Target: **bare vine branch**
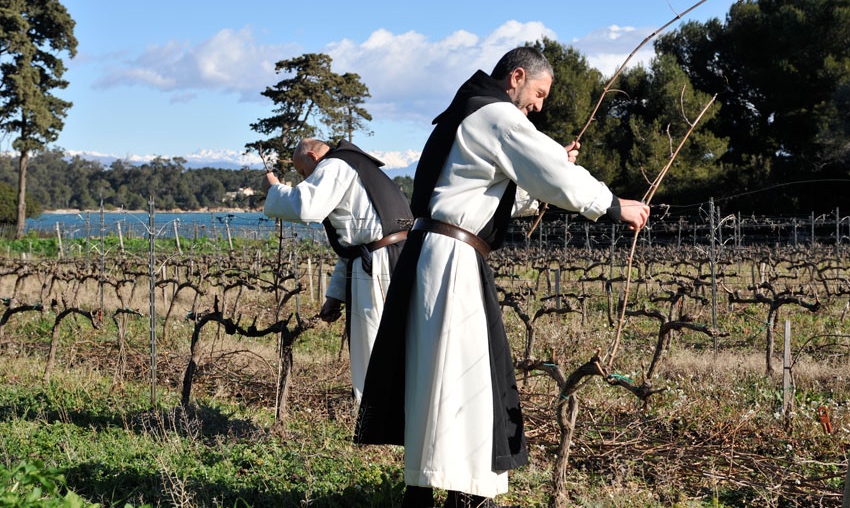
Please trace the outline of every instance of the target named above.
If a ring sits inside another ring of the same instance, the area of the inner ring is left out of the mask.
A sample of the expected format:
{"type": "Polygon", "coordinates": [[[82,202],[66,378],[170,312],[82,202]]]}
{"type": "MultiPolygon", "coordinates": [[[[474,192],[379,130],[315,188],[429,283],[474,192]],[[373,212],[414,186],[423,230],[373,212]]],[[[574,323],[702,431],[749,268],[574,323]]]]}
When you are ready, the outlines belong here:
{"type": "Polygon", "coordinates": [[[681,13],[678,14],[672,19],[664,25],[646,37],[629,55],[617,70],[604,88],[588,120],[577,136],[575,141],[580,141],[584,133],[594,120],[597,112],[611,87],[633,57],[644,45],[668,27],[680,19],[685,15],[708,0],[701,0],[681,13]]]}
{"type": "MultiPolygon", "coordinates": [[[[626,275],[626,282],[623,297],[623,303],[618,321],[615,338],[609,351],[608,355],[607,364],[609,368],[612,366],[620,343],[630,289],[631,281],[631,274],[633,263],[634,255],[640,230],[636,230],[634,234],[627,262],[626,275]]],[[[717,95],[716,93],[703,108],[698,116],[682,139],[665,166],[656,177],[645,194],[642,200],[644,204],[649,205],[662,180],[672,165],[681,149],[701,119],[716,99],[717,95]]]]}
{"type": "MultiPolygon", "coordinates": [[[[597,113],[604,99],[619,76],[636,53],[648,42],[664,30],[700,5],[708,0],[701,0],[678,15],[646,37],[628,56],[605,86],[587,121],[576,137],[574,142],[578,143],[586,131],[595,119],[597,113]]],[[[548,208],[548,203],[543,203],[538,216],[526,236],[528,239],[541,221],[543,216],[548,208]]]]}

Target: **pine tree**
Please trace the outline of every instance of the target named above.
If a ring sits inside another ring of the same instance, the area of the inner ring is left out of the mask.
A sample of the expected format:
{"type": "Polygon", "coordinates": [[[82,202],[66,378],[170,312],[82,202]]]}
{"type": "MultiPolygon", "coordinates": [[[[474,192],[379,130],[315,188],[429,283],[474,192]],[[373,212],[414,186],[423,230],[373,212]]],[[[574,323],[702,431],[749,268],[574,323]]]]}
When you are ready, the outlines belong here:
{"type": "Polygon", "coordinates": [[[291,158],[292,152],[300,139],[323,134],[335,139],[346,137],[350,140],[354,131],[366,129],[363,120],[371,120],[371,116],[361,105],[364,99],[370,96],[367,88],[357,74],[349,73],[339,75],[331,71],[331,57],[325,54],[310,53],[292,59],[276,62],[276,72],[285,74],[285,78],[260,94],[271,99],[275,107],[273,116],[261,119],[250,125],[252,130],[272,137],[247,144],[246,149],[260,153],[267,161],[273,154],[277,159],[278,168],[283,169],[291,158]]]}
{"type": "Polygon", "coordinates": [[[67,52],[73,58],[76,53],[77,42],[73,32],[75,23],[63,5],[57,0],[0,0],[0,81],[0,130],[17,135],[11,146],[19,152],[17,217],[16,238],[22,238],[26,216],[26,176],[27,162],[31,152],[43,149],[47,144],[56,140],[64,124],[63,119],[72,104],[53,95],[53,89],[65,89],[69,83],[61,78],[66,70],[60,55],[67,52]]]}

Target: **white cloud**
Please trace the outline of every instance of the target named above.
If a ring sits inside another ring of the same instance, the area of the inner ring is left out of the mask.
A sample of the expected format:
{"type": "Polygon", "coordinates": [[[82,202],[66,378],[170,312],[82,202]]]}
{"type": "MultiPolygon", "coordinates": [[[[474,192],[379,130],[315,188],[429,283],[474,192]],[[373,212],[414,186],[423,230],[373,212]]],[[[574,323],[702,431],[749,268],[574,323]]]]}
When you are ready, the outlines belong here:
{"type": "MultiPolygon", "coordinates": [[[[606,76],[611,76],[626,60],[633,51],[653,33],[654,29],[648,28],[623,27],[612,25],[592,32],[582,37],[572,40],[571,44],[587,58],[589,64],[598,69],[606,76]]],[[[654,49],[651,41],[647,41],[635,55],[628,62],[628,68],[641,64],[646,66],[654,55],[654,49]]]]}
{"type": "MultiPolygon", "coordinates": [[[[488,34],[474,34],[461,29],[435,41],[416,31],[396,33],[383,29],[375,30],[365,41],[343,39],[333,42],[318,50],[331,56],[335,73],[356,72],[369,89],[371,96],[366,105],[373,117],[382,121],[426,126],[448,104],[459,85],[478,69],[489,72],[501,55],[511,48],[546,37],[557,40],[557,35],[541,22],[507,21],[488,34]]],[[[239,94],[242,100],[263,101],[260,91],[282,79],[274,71],[275,62],[302,54],[304,50],[295,44],[264,45],[257,42],[249,27],[238,30],[224,29],[199,44],[171,41],[149,47],[141,54],[129,59],[124,54],[122,64],[112,68],[95,84],[101,87],[141,85],[169,93],[172,104],[190,102],[205,90],[239,94]]],[[[589,63],[610,76],[653,29],[612,25],[568,42],[586,57],[589,63]]],[[[389,167],[407,167],[410,163],[408,152],[388,153],[382,154],[389,167]]],[[[647,63],[655,53],[648,42],[629,64],[647,63]]],[[[252,165],[262,166],[258,158],[252,165]]],[[[228,160],[240,159],[230,154],[228,160]]]]}
{"type": "Polygon", "coordinates": [[[82,158],[100,158],[115,157],[113,155],[97,151],[89,150],[66,150],[64,154],[70,157],[78,156],[82,158]]]}
{"type": "MultiPolygon", "coordinates": [[[[264,168],[262,160],[256,153],[247,153],[235,150],[225,149],[202,149],[188,155],[184,154],[179,156],[185,159],[187,167],[200,167],[204,166],[237,168],[246,166],[253,169],[264,168]]],[[[69,157],[77,156],[83,159],[98,161],[107,166],[114,161],[119,159],[132,164],[141,164],[149,162],[157,157],[169,159],[178,156],[157,154],[120,156],[113,154],[88,150],[68,150],[64,153],[69,157]]],[[[369,151],[369,153],[385,163],[382,169],[389,170],[407,168],[419,159],[421,152],[412,150],[404,151],[369,151]]],[[[8,155],[13,152],[4,152],[0,155],[8,155]]]]}
{"type": "Polygon", "coordinates": [[[196,165],[209,164],[214,167],[216,162],[226,162],[235,165],[257,168],[263,167],[262,159],[255,153],[247,153],[234,150],[217,150],[204,149],[183,157],[191,164],[196,165]]]}
{"type": "MultiPolygon", "coordinates": [[[[589,65],[598,69],[606,76],[612,76],[623,64],[628,55],[620,53],[598,53],[588,57],[587,58],[589,65]]],[[[647,66],[649,62],[654,56],[654,51],[651,49],[642,49],[636,53],[628,63],[626,67],[633,67],[639,65],[647,66]]]]}
{"type": "Polygon", "coordinates": [[[339,72],[357,72],[369,89],[372,97],[368,105],[373,115],[392,120],[430,121],[450,100],[459,85],[478,69],[489,72],[501,55],[512,48],[545,36],[555,38],[555,33],[538,22],[520,23],[516,21],[508,21],[484,38],[461,29],[435,42],[414,31],[397,34],[382,29],[375,32],[365,41],[359,44],[347,39],[327,45],[325,50],[333,59],[334,68],[339,72]]]}
{"type": "Polygon", "coordinates": [[[186,43],[170,41],[162,45],[150,46],[136,58],[111,69],[95,83],[95,87],[105,88],[130,85],[142,85],[168,92],[179,92],[176,101],[179,102],[190,96],[185,91],[210,90],[238,93],[245,100],[261,100],[260,91],[275,81],[274,65],[277,61],[296,55],[300,49],[295,44],[265,45],[257,44],[250,29],[244,28],[238,31],[227,29],[221,30],[209,39],[193,47],[186,43]]]}
{"type": "MultiPolygon", "coordinates": [[[[322,50],[333,58],[334,72],[356,72],[369,88],[372,97],[368,104],[370,112],[388,119],[430,120],[450,99],[459,84],[479,68],[489,71],[502,54],[513,47],[548,36],[555,39],[555,33],[539,22],[524,23],[508,21],[489,34],[482,37],[463,30],[457,31],[439,40],[431,41],[423,34],[412,31],[396,34],[384,29],[376,30],[362,43],[344,39],[329,44],[322,50]]],[[[194,46],[174,41],[148,47],[141,55],[111,69],[95,83],[97,87],[141,85],[173,93],[172,103],[191,100],[193,91],[210,90],[240,93],[244,100],[261,100],[260,91],[279,80],[273,69],[277,61],[297,56],[302,51],[294,45],[261,45],[256,42],[250,29],[244,28],[237,31],[229,29],[221,30],[209,39],[194,46]]]]}
{"type": "Polygon", "coordinates": [[[237,168],[245,166],[255,169],[263,168],[262,159],[255,153],[246,153],[235,150],[225,149],[202,149],[190,154],[171,155],[155,154],[140,155],[132,154],[121,156],[113,154],[87,150],[69,150],[64,153],[69,157],[77,156],[83,159],[98,161],[107,166],[117,159],[133,164],[141,164],[149,162],[158,157],[168,159],[179,157],[185,158],[187,167],[200,167],[205,166],[214,167],[237,168]]]}

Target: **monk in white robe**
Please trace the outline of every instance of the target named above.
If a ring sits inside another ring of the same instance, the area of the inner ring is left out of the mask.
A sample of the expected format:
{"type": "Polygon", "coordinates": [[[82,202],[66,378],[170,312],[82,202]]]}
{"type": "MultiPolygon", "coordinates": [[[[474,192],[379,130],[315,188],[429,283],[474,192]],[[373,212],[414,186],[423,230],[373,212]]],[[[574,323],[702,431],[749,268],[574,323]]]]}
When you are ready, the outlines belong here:
{"type": "Polygon", "coordinates": [[[335,149],[318,140],[307,138],[299,143],[293,155],[293,166],[305,179],[294,187],[279,182],[273,173],[268,173],[265,184],[269,187],[264,207],[265,215],[288,221],[307,223],[324,223],[332,245],[340,256],[329,283],[320,315],[325,321],[333,321],[340,316],[340,308],[344,301],[346,308],[346,327],[349,339],[350,365],[354,399],[359,404],[372,348],[382,313],[392,271],[412,220],[407,201],[403,194],[379,167],[384,164],[343,140],[335,149]],[[383,222],[379,213],[382,209],[388,217],[383,222]]]}
{"type": "Polygon", "coordinates": [[[370,365],[355,438],[359,443],[402,443],[405,448],[405,508],[433,506],[433,488],[449,490],[445,507],[493,506],[491,498],[508,491],[508,471],[528,461],[511,353],[501,320],[492,273],[486,265],[486,254],[501,244],[513,206],[517,186],[538,199],[596,220],[606,213],[634,228],[643,227],[650,211],[644,204],[615,197],[604,183],[573,162],[575,154],[539,131],[526,117],[529,111],[539,111],[552,83],[552,68],[538,50],[520,47],[504,56],[490,76],[479,71],[462,86],[449,108],[435,120],[436,128],[428,140],[417,168],[411,209],[417,218],[398,263],[370,365]]]}

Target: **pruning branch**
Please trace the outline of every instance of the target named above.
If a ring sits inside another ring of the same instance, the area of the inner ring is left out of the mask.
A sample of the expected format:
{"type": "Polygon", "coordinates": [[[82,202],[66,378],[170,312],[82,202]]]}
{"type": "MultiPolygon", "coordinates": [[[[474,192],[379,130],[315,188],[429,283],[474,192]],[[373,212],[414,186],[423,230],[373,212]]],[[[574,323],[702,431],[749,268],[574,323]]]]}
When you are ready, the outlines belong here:
{"type": "MultiPolygon", "coordinates": [[[[678,14],[664,25],[650,34],[631,52],[604,87],[600,96],[587,121],[576,137],[574,142],[578,143],[586,131],[595,119],[597,113],[604,99],[617,79],[629,62],[645,44],[651,40],[664,30],[700,5],[708,0],[701,0],[684,11],[678,14]]],[[[543,216],[548,208],[548,203],[542,203],[538,216],[526,236],[528,239],[541,221],[543,216]]]]}

